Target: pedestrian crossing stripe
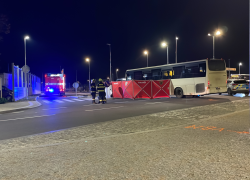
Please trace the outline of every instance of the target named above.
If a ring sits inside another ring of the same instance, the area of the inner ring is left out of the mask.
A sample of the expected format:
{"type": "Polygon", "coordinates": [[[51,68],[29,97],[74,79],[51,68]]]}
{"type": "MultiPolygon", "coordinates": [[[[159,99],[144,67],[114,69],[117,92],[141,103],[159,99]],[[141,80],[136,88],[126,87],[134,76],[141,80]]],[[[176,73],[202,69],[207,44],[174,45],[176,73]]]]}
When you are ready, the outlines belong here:
{"type": "Polygon", "coordinates": [[[63,101],[59,100],[53,100],[53,101],[61,103],[65,103],[63,101]]]}
{"type": "Polygon", "coordinates": [[[74,102],[74,101],[66,99],[62,99],[62,100],[70,102],[74,102]]]}
{"type": "Polygon", "coordinates": [[[44,100],[42,101],[46,103],[52,103],[50,101],[44,100]]]}
{"type": "Polygon", "coordinates": [[[88,100],[86,101],[90,101],[93,99],[62,99],[58,100],[50,100],[52,101],[46,100],[42,100],[43,102],[49,104],[55,102],[61,103],[70,102],[75,102],[84,101],[88,100]]]}
{"type": "Polygon", "coordinates": [[[71,100],[80,101],[85,101],[83,100],[77,99],[73,99],[71,100]]]}

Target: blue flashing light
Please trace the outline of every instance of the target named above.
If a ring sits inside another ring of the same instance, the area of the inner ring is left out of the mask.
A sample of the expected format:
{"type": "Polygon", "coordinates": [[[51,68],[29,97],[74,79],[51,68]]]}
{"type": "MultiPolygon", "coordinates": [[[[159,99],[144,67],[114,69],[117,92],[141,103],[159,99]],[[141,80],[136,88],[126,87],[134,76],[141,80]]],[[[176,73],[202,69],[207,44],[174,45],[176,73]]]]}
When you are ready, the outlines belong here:
{"type": "Polygon", "coordinates": [[[49,91],[50,92],[52,93],[53,91],[54,93],[54,89],[52,88],[50,88],[49,91]]]}

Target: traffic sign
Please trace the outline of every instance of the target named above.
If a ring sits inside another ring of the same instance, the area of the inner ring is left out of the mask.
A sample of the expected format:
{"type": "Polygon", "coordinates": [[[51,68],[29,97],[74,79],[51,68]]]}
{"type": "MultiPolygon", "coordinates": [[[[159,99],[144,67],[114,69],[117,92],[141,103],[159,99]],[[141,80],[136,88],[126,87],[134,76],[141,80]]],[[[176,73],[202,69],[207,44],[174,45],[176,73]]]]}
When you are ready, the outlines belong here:
{"type": "Polygon", "coordinates": [[[76,90],[79,86],[79,85],[76,81],[74,84],[73,82],[73,86],[76,90]]]}
{"type": "Polygon", "coordinates": [[[23,72],[25,73],[29,73],[30,71],[30,70],[29,66],[26,65],[22,67],[23,72]]]}

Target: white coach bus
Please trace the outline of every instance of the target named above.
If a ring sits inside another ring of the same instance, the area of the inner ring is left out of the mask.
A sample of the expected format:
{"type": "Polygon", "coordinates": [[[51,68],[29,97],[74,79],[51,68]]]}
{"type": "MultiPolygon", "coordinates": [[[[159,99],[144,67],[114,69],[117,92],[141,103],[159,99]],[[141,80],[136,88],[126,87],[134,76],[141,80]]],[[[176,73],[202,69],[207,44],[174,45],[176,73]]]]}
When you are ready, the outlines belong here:
{"type": "Polygon", "coordinates": [[[158,80],[171,79],[170,92],[171,95],[176,95],[176,97],[181,98],[187,95],[197,96],[216,93],[220,94],[226,92],[227,92],[227,76],[225,60],[221,59],[206,59],[202,60],[198,60],[194,61],[171,64],[134,69],[127,70],[125,76],[127,80],[158,80]]]}

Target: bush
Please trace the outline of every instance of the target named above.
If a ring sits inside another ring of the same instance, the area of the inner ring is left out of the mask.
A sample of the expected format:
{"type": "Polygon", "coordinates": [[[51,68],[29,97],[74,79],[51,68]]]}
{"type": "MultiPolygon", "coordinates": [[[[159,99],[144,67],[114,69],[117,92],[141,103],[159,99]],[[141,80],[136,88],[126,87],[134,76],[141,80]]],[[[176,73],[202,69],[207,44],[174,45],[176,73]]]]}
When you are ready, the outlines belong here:
{"type": "Polygon", "coordinates": [[[3,104],[7,102],[7,99],[3,98],[0,98],[0,104],[3,104]]]}

